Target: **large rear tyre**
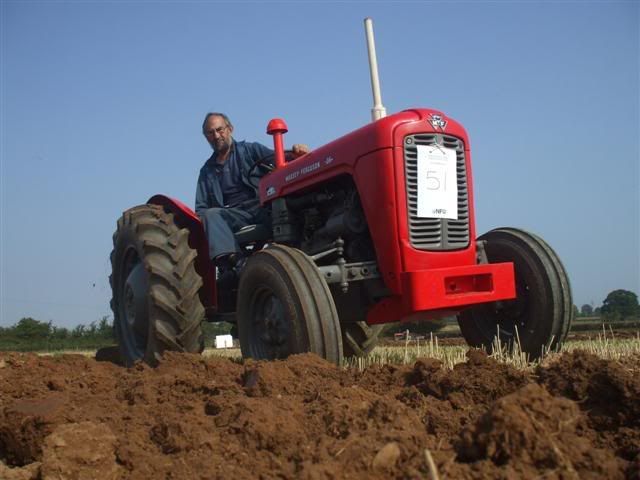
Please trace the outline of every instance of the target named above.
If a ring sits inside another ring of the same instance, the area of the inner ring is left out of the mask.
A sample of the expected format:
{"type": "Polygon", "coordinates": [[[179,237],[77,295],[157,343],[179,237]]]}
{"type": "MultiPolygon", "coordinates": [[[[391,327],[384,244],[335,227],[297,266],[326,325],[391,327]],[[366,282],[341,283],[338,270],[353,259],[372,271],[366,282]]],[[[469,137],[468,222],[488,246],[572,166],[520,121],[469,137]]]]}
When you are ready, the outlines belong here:
{"type": "Polygon", "coordinates": [[[237,317],[239,338],[243,356],[258,359],[281,359],[296,353],[313,352],[331,362],[340,364],[342,360],[342,346],[339,320],[331,293],[323,277],[312,260],[298,249],[273,244],[251,256],[241,274],[238,292],[237,317]]]}
{"type": "Polygon", "coordinates": [[[342,333],[343,351],[345,357],[356,356],[367,356],[375,347],[379,337],[385,325],[369,325],[363,321],[342,324],[342,333]]]}
{"type": "Polygon", "coordinates": [[[489,263],[514,262],[517,299],[481,305],[469,308],[461,313],[458,318],[461,331],[469,345],[492,350],[495,338],[498,334],[502,344],[512,347],[519,342],[519,347],[533,359],[540,357],[544,351],[558,349],[566,338],[573,318],[573,306],[571,290],[568,277],[559,258],[549,245],[537,236],[522,230],[511,228],[501,228],[487,232],[478,239],[486,242],[485,249],[489,263]]]}
{"type": "Polygon", "coordinates": [[[200,323],[204,318],[204,311],[198,292],[203,283],[201,277],[196,273],[194,263],[197,253],[188,246],[188,229],[180,229],[175,225],[172,214],[165,213],[162,207],[154,205],[141,205],[126,211],[119,220],[113,238],[114,249],[111,254],[112,272],[110,279],[113,294],[111,304],[114,315],[114,329],[124,363],[130,365],[139,360],[155,366],[165,350],[198,353],[205,347],[200,323]]]}

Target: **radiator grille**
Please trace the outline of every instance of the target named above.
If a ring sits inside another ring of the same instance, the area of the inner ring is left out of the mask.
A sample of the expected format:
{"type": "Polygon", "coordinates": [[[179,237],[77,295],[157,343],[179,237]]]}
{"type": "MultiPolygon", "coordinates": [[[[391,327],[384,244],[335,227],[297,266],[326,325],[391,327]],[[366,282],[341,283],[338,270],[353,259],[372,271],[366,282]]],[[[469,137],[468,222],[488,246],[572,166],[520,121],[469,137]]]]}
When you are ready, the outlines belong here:
{"type": "Polygon", "coordinates": [[[452,136],[440,134],[415,134],[405,137],[404,143],[405,175],[407,198],[409,233],[412,246],[417,249],[442,251],[466,248],[469,244],[469,205],[464,146],[462,140],[452,136]],[[417,213],[417,145],[434,145],[435,143],[447,148],[455,149],[457,156],[458,216],[458,220],[433,218],[418,218],[417,213]]]}

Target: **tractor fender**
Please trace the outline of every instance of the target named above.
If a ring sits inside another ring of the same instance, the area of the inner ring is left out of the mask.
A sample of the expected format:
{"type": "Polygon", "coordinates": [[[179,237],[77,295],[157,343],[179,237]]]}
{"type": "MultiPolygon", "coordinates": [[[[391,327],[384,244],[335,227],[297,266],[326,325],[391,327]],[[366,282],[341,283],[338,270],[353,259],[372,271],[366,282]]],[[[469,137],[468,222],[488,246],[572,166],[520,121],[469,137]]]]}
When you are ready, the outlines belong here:
{"type": "Polygon", "coordinates": [[[215,311],[217,294],[216,296],[215,268],[209,258],[209,251],[207,238],[202,221],[193,210],[178,200],[164,195],[159,194],[151,197],[146,203],[162,206],[164,210],[174,215],[174,221],[179,228],[186,228],[189,232],[189,246],[197,252],[197,257],[195,263],[196,272],[200,275],[203,281],[203,285],[199,291],[199,295],[204,307],[207,311],[207,316],[215,311]]]}

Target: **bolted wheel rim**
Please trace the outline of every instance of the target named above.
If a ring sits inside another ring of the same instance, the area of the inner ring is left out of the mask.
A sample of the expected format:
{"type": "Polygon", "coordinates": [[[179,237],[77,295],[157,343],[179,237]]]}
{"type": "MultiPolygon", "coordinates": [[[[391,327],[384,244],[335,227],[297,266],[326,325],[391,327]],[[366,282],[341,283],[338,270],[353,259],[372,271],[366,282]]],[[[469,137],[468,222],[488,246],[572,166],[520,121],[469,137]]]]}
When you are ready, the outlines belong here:
{"type": "Polygon", "coordinates": [[[283,302],[268,288],[265,287],[257,290],[252,300],[253,304],[253,310],[252,321],[257,335],[254,336],[251,346],[254,355],[258,358],[285,358],[289,353],[288,343],[290,332],[290,323],[287,317],[283,302]]]}
{"type": "Polygon", "coordinates": [[[122,297],[120,321],[120,329],[122,333],[122,339],[138,359],[144,356],[148,340],[149,324],[148,304],[149,284],[149,277],[142,263],[135,252],[131,252],[127,255],[126,266],[123,275],[122,297]]]}

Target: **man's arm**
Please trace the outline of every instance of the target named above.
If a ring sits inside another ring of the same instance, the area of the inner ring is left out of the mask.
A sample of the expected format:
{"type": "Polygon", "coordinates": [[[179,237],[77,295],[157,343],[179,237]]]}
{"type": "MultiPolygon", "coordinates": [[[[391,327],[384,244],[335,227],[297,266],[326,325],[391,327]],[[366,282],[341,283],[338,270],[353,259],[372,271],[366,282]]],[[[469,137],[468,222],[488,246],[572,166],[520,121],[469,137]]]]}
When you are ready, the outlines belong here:
{"type": "MultiPolygon", "coordinates": [[[[255,151],[257,158],[261,158],[275,154],[273,150],[259,143],[254,143],[255,151]]],[[[298,157],[310,152],[309,146],[305,144],[295,144],[291,146],[291,151],[294,157],[298,157]]]]}
{"type": "MultiPolygon", "coordinates": [[[[252,160],[252,164],[260,159],[264,159],[264,163],[274,167],[274,151],[271,149],[259,143],[251,143],[252,160]]],[[[299,157],[309,152],[310,150],[308,146],[304,144],[294,144],[292,147],[291,152],[294,158],[299,157]]],[[[267,173],[263,169],[262,174],[267,173]]]]}
{"type": "Polygon", "coordinates": [[[270,164],[268,165],[273,165],[273,161],[274,151],[271,149],[257,142],[252,144],[253,150],[252,154],[253,154],[252,162],[255,162],[261,159],[265,159],[265,163],[270,164]]]}

